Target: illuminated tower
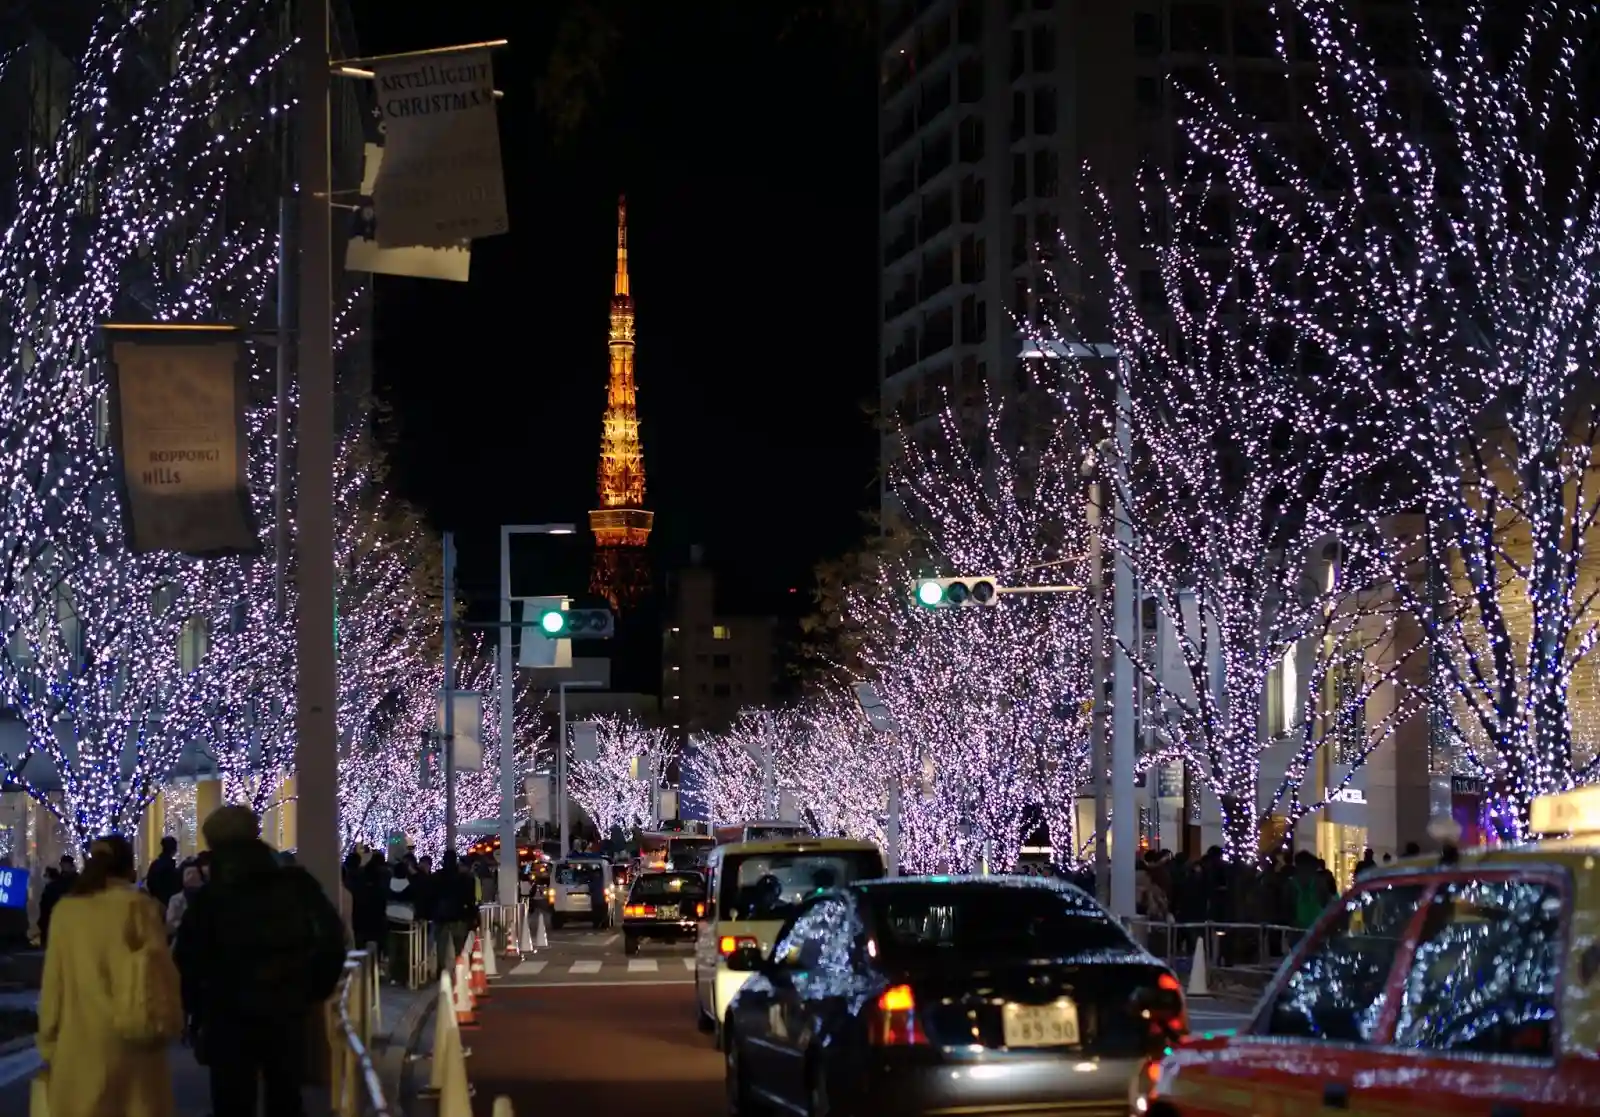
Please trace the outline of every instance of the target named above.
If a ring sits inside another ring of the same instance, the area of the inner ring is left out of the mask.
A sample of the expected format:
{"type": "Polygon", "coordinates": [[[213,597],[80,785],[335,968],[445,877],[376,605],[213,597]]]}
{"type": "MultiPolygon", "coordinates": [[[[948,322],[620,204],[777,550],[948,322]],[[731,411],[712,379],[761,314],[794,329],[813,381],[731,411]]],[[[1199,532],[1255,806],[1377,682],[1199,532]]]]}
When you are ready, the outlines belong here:
{"type": "Polygon", "coordinates": [[[618,209],[616,274],[611,304],[609,341],[610,365],[606,407],[604,412],[598,477],[599,507],[590,513],[590,525],[597,543],[590,591],[607,598],[619,610],[636,603],[649,588],[649,574],[645,550],[653,524],[653,513],[644,509],[645,471],[639,429],[634,372],[634,309],[629,287],[625,198],[619,198],[618,209]]]}

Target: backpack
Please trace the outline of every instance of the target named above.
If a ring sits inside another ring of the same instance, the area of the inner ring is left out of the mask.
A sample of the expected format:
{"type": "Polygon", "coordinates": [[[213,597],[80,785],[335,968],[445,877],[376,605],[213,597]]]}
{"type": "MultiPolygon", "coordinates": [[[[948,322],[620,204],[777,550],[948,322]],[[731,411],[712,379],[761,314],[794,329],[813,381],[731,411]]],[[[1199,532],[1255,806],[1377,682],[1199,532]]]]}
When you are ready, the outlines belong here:
{"type": "Polygon", "coordinates": [[[131,1046],[163,1047],[179,1038],[183,1034],[185,1019],[179,976],[168,948],[163,922],[153,901],[141,895],[136,902],[129,905],[123,930],[123,939],[129,953],[120,965],[112,965],[111,1027],[115,1034],[131,1046]]]}
{"type": "Polygon", "coordinates": [[[1293,910],[1295,926],[1306,930],[1314,925],[1325,907],[1319,882],[1313,876],[1303,879],[1296,877],[1290,881],[1294,906],[1293,910]]]}

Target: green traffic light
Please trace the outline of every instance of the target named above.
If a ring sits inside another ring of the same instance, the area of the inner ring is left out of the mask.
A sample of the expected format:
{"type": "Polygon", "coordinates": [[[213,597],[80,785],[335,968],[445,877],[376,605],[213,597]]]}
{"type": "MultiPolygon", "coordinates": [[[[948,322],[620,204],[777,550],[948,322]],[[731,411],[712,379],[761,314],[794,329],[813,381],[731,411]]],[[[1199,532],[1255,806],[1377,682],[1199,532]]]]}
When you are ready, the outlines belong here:
{"type": "Polygon", "coordinates": [[[939,605],[944,597],[944,588],[936,581],[929,580],[919,583],[917,589],[917,597],[920,603],[930,607],[939,605]]]}
{"type": "Polygon", "coordinates": [[[540,625],[544,632],[551,635],[561,634],[566,628],[567,622],[562,612],[557,610],[551,610],[542,614],[540,618],[540,625]]]}

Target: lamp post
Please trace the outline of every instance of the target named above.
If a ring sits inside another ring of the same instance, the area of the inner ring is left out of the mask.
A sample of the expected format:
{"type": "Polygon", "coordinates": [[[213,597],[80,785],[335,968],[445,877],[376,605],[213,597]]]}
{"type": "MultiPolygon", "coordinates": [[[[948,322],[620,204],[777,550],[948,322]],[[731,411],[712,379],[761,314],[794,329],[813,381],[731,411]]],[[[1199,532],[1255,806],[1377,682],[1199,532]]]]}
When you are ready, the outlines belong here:
{"type": "Polygon", "coordinates": [[[512,603],[510,563],[510,540],[513,535],[573,535],[576,529],[573,524],[549,523],[534,525],[502,525],[500,533],[500,615],[498,657],[499,681],[501,802],[499,825],[500,854],[498,873],[499,896],[517,896],[516,814],[517,774],[514,734],[514,667],[511,648],[512,603]]]}
{"type": "MultiPolygon", "coordinates": [[[[1130,919],[1136,915],[1134,859],[1137,846],[1137,817],[1135,781],[1137,761],[1135,704],[1132,666],[1126,653],[1115,656],[1110,668],[1113,694],[1110,809],[1111,851],[1109,891],[1103,891],[1100,860],[1104,842],[1103,792],[1104,746],[1095,755],[1097,785],[1097,889],[1115,915],[1130,919]]],[[[1128,653],[1139,647],[1133,571],[1124,557],[1132,544],[1131,525],[1124,514],[1114,524],[1118,554],[1113,583],[1114,633],[1128,653]]],[[[1098,528],[1100,507],[1098,478],[1100,469],[1110,462],[1124,478],[1131,445],[1127,414],[1130,403],[1123,378],[1118,376],[1114,437],[1101,445],[1088,463],[1097,480],[1091,498],[1091,524],[1098,528]]],[[[1018,356],[1025,359],[1082,360],[1122,360],[1122,354],[1115,345],[1060,339],[1026,339],[1018,356]]],[[[1105,659],[1097,640],[1094,692],[1097,714],[1105,696],[1105,659]]],[[[1103,594],[1104,577],[1102,560],[1096,562],[1094,575],[1097,593],[1103,594]]],[[[1096,716],[1095,734],[1103,743],[1103,722],[1096,716]]],[[[1092,543],[1098,558],[1098,530],[1092,543]]]]}

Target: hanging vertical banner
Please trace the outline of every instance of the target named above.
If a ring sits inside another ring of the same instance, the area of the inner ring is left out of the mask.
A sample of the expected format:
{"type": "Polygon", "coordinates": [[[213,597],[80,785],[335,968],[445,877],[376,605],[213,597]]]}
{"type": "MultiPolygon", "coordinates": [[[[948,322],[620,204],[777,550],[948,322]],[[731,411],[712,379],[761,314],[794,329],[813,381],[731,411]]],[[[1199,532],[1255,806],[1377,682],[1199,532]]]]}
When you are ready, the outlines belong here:
{"type": "Polygon", "coordinates": [[[352,271],[461,282],[468,282],[470,269],[470,243],[465,242],[449,247],[383,247],[376,226],[376,213],[371,201],[383,159],[383,148],[375,144],[365,144],[365,166],[360,205],[352,212],[346,248],[345,269],[352,271]]]}
{"type": "Polygon", "coordinates": [[[226,326],[109,326],[102,327],[106,343],[112,444],[120,464],[123,518],[128,547],[133,553],[174,552],[200,557],[255,553],[261,545],[249,495],[245,414],[247,387],[242,331],[226,326]]]}
{"type": "Polygon", "coordinates": [[[381,248],[452,247],[463,241],[507,232],[509,228],[489,51],[404,56],[380,61],[374,67],[384,138],[384,157],[374,186],[375,232],[381,248]]]}
{"type": "MultiPolygon", "coordinates": [[[[482,727],[483,723],[483,696],[475,692],[453,691],[453,757],[455,770],[459,772],[481,772],[483,765],[482,727]]],[[[445,727],[444,697],[441,693],[438,702],[438,732],[443,735],[445,727]]]]}
{"type": "Polygon", "coordinates": [[[574,763],[594,762],[598,759],[597,723],[584,721],[573,723],[571,727],[574,763]]]}

